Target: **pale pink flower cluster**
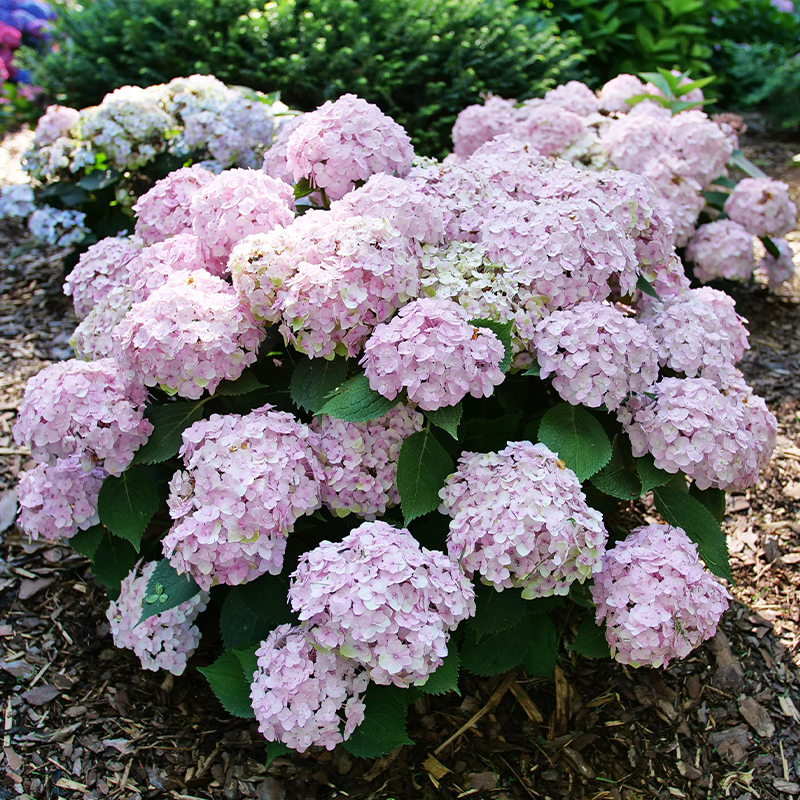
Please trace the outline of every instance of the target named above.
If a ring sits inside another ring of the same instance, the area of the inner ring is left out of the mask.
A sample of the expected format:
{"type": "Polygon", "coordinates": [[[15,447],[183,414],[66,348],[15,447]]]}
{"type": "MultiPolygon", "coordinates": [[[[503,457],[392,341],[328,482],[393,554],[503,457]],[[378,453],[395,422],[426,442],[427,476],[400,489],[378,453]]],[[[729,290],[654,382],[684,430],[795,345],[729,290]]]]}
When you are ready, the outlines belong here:
{"type": "Polygon", "coordinates": [[[295,209],[292,188],[285,183],[269,177],[261,171],[249,169],[231,169],[220,174],[192,195],[190,209],[193,231],[201,243],[201,253],[210,264],[215,262],[223,269],[234,246],[243,238],[252,234],[263,233],[291,224],[294,219],[295,209]]]}
{"type": "Polygon", "coordinates": [[[596,575],[591,591],[596,607],[597,623],[605,621],[607,642],[616,661],[634,666],[665,667],[675,658],[684,658],[703,641],[713,636],[730,598],[729,593],[713,575],[705,570],[698,557],[697,547],[681,528],[652,524],[635,529],[606,553],[600,573],[596,575]]]}
{"type": "Polygon", "coordinates": [[[599,107],[599,101],[597,95],[584,83],[574,80],[559,86],[545,93],[544,100],[550,104],[559,106],[583,117],[596,113],[599,107]]]}
{"type": "Polygon", "coordinates": [[[53,144],[58,138],[69,136],[70,131],[77,123],[80,117],[80,112],[70,107],[57,105],[50,105],[39,119],[36,126],[34,138],[34,144],[39,147],[53,144]]]}
{"type": "Polygon", "coordinates": [[[677,170],[680,165],[673,156],[667,154],[660,160],[652,162],[644,171],[644,175],[652,181],[662,202],[663,213],[672,220],[675,245],[685,247],[695,232],[695,227],[700,213],[705,206],[705,199],[702,193],[702,187],[694,178],[682,176],[677,170]]]}
{"type": "Polygon", "coordinates": [[[75,351],[77,358],[87,361],[93,361],[103,358],[116,357],[117,345],[114,332],[133,304],[133,295],[129,286],[117,286],[109,291],[92,309],[77,326],[68,342],[75,351]]]}
{"type": "Polygon", "coordinates": [[[193,272],[182,270],[172,274],[164,285],[152,292],[146,300],[135,304],[115,329],[118,360],[123,373],[150,386],[160,385],[166,392],[197,400],[206,388],[212,395],[221,379],[235,380],[256,358],[256,351],[265,334],[250,312],[226,282],[201,270],[193,272]]]}
{"type": "Polygon", "coordinates": [[[317,647],[333,651],[366,667],[372,680],[378,684],[404,687],[425,681],[442,662],[447,653],[449,632],[475,613],[474,589],[455,563],[442,553],[421,547],[407,529],[396,529],[384,521],[364,522],[340,542],[324,542],[303,556],[293,577],[288,599],[317,647]]]}
{"type": "Polygon", "coordinates": [[[202,253],[199,239],[192,232],[184,232],[142,248],[129,266],[130,273],[127,286],[131,293],[131,302],[140,302],[147,299],[152,292],[166,284],[171,276],[180,271],[201,271],[222,277],[222,273],[216,262],[207,262],[202,253]]]}
{"type": "Polygon", "coordinates": [[[797,214],[796,205],[790,200],[788,184],[766,178],[746,178],[740,181],[732,191],[725,203],[724,209],[732,221],[737,222],[754,236],[778,237],[783,236],[794,228],[797,214]]]}
{"type": "Polygon", "coordinates": [[[690,288],[691,283],[685,272],[685,267],[679,256],[673,251],[670,257],[663,262],[651,264],[642,268],[641,274],[653,287],[659,299],[659,301],[637,290],[635,306],[640,310],[644,310],[648,305],[656,304],[660,301],[667,302],[679,298],[684,292],[690,288]]]}
{"type": "Polygon", "coordinates": [[[513,101],[494,96],[488,96],[483,104],[470,105],[460,112],[453,127],[452,134],[455,155],[462,159],[468,157],[484,143],[492,140],[495,136],[509,132],[520,116],[513,101]]]}
{"type": "Polygon", "coordinates": [[[452,517],[448,539],[448,553],[471,576],[478,571],[483,582],[500,590],[521,586],[525,598],[567,594],[571,583],[576,580],[582,583],[599,570],[607,536],[601,513],[588,506],[577,476],[544,445],[523,441],[510,443],[499,453],[462,453],[457,471],[449,477],[440,493],[442,500],[440,512],[452,517]]]}
{"type": "Polygon", "coordinates": [[[129,466],[138,447],[145,442],[153,429],[151,423],[143,417],[144,391],[126,380],[113,359],[103,359],[89,363],[73,359],[48,366],[28,381],[14,428],[14,437],[17,444],[29,446],[36,462],[54,465],[57,459],[77,454],[88,472],[100,463],[109,474],[118,475],[129,466]]]}
{"type": "Polygon", "coordinates": [[[150,562],[141,566],[137,565],[122,581],[119,598],[110,603],[106,616],[110,624],[113,641],[117,647],[132,650],[139,659],[143,668],[154,672],[162,668],[175,675],[181,675],[185,670],[187,661],[198,647],[201,635],[198,627],[194,623],[197,617],[208,606],[209,594],[202,591],[183,603],[140,622],[147,592],[147,585],[156,567],[156,562],[150,562]]]}
{"type": "Polygon", "coordinates": [[[84,470],[79,456],[74,455],[56,460],[55,464],[40,464],[31,470],[22,473],[18,486],[18,500],[20,508],[17,522],[23,533],[32,539],[57,541],[71,538],[80,530],[88,529],[99,522],[97,511],[98,494],[107,473],[101,468],[97,467],[88,472],[84,470]]]}
{"type": "Polygon", "coordinates": [[[703,187],[725,174],[726,164],[733,151],[733,146],[718,125],[709,119],[703,111],[695,109],[676,114],[670,121],[670,147],[680,160],[680,174],[694,179],[703,187]]]}
{"type": "Polygon", "coordinates": [[[772,240],[780,252],[777,259],[767,252],[758,264],[759,269],[766,274],[769,288],[774,292],[780,285],[793,279],[796,269],[794,262],[794,251],[790,243],[784,239],[772,240]]]}
{"type": "Polygon", "coordinates": [[[172,235],[192,231],[192,217],[190,213],[190,203],[193,195],[213,180],[216,175],[199,165],[177,169],[158,182],[153,187],[139,198],[132,208],[136,215],[135,233],[146,246],[165,240],[172,235]]]}
{"type": "Polygon", "coordinates": [[[646,100],[635,107],[637,113],[630,113],[615,120],[608,126],[602,138],[612,163],[616,168],[641,173],[652,163],[658,161],[669,152],[670,126],[670,112],[646,100]]]}
{"type": "Polygon", "coordinates": [[[604,404],[610,411],[618,408],[628,394],[646,390],[658,377],[657,344],[648,329],[613,306],[597,302],[584,302],[564,310],[556,310],[537,325],[534,347],[542,378],[554,374],[553,385],[560,397],[573,405],[596,407],[604,404]]]}
{"type": "Polygon", "coordinates": [[[293,172],[287,162],[287,143],[290,135],[302,122],[305,115],[299,114],[284,121],[278,131],[273,144],[267,151],[264,157],[262,167],[263,172],[273,178],[289,184],[293,184],[293,172]]]}
{"type": "Polygon", "coordinates": [[[397,463],[403,440],[422,429],[423,418],[420,413],[404,404],[399,404],[382,416],[366,423],[354,423],[323,415],[314,418],[310,428],[320,436],[316,451],[324,470],[324,479],[320,485],[322,502],[338,516],[345,516],[350,513],[372,520],[400,502],[397,486],[397,463]]]}
{"type": "Polygon", "coordinates": [[[131,263],[140,250],[140,244],[129,237],[106,237],[87,249],[81,256],[77,264],[66,278],[63,291],[68,296],[72,296],[76,315],[84,318],[100,300],[116,287],[127,284],[132,276],[130,268],[131,263]]]}
{"type": "Polygon", "coordinates": [[[366,343],[361,361],[371,388],[389,399],[393,399],[405,388],[409,399],[427,411],[455,405],[468,393],[475,397],[488,397],[505,378],[499,366],[505,355],[504,345],[493,331],[471,325],[466,311],[454,301],[423,297],[404,306],[390,322],[378,325],[366,343]]]}
{"type": "Polygon", "coordinates": [[[321,506],[320,484],[324,479],[322,467],[313,451],[318,437],[289,413],[274,411],[269,404],[246,415],[213,415],[192,425],[183,432],[183,444],[180,452],[185,469],[174,474],[170,482],[169,510],[175,523],[163,541],[164,554],[179,573],[189,572],[204,590],[218,583],[236,585],[250,581],[266,573],[277,574],[281,571],[287,536],[300,516],[312,513],[321,506]]]}
{"type": "Polygon", "coordinates": [[[714,221],[700,226],[691,238],[686,250],[686,258],[694,264],[694,273],[696,278],[703,283],[719,278],[741,281],[748,281],[754,270],[754,248],[753,235],[740,224],[730,219],[714,221]]]}
{"type": "Polygon", "coordinates": [[[342,198],[357,182],[367,180],[371,174],[383,172],[405,178],[411,168],[414,154],[410,139],[402,127],[372,104],[351,94],[344,94],[334,102],[328,101],[314,111],[305,115],[289,136],[286,146],[287,160],[295,181],[306,178],[313,187],[324,190],[330,200],[342,198]]]}
{"type": "Polygon", "coordinates": [[[586,132],[582,117],[558,105],[541,100],[529,100],[524,104],[519,113],[520,118],[510,131],[511,135],[530,144],[544,156],[557,155],[576,143],[586,132]]]}
{"type": "Polygon", "coordinates": [[[302,629],[285,624],[274,629],[256,652],[258,668],[252,677],[250,699],[261,734],[269,741],[278,741],[301,753],[314,745],[330,750],[348,738],[364,718],[365,706],[362,697],[370,680],[367,672],[356,663],[333,652],[326,652],[316,647],[302,629]]]}
{"type": "Polygon", "coordinates": [[[598,94],[599,108],[604,111],[626,113],[632,108],[628,101],[638,95],[647,93],[644,84],[636,76],[622,73],[609,81],[601,89],[598,94]]]}
{"type": "Polygon", "coordinates": [[[664,378],[651,389],[655,397],[641,396],[633,399],[617,414],[631,440],[633,455],[638,458],[649,452],[653,455],[657,467],[673,474],[681,471],[694,480],[700,490],[711,487],[727,490],[742,490],[756,483],[759,473],[767,464],[775,443],[776,421],[761,399],[754,395],[741,378],[732,380],[724,393],[706,378],[664,378]]]}
{"type": "Polygon", "coordinates": [[[654,348],[661,364],[689,377],[701,377],[709,379],[724,390],[735,374],[734,366],[749,347],[746,320],[737,314],[734,300],[723,292],[707,287],[690,289],[644,320],[654,335],[657,344],[654,348]]]}

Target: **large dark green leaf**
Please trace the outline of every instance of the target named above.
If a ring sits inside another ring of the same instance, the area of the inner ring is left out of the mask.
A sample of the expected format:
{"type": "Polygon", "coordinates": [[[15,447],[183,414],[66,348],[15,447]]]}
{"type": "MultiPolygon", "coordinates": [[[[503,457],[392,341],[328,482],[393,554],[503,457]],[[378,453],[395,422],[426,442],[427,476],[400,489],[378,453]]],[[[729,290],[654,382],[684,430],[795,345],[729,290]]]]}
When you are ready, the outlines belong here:
{"type": "Polygon", "coordinates": [[[538,432],[539,441],[555,452],[578,477],[581,482],[589,478],[604,467],[610,460],[612,453],[612,447],[607,434],[594,416],[582,407],[563,402],[548,411],[542,419],[538,432]]]}
{"type": "Polygon", "coordinates": [[[190,575],[184,574],[179,575],[171,565],[168,559],[162,559],[157,565],[147,584],[140,622],[150,617],[176,607],[190,599],[200,592],[200,588],[194,579],[190,575]]]}
{"type": "Polygon", "coordinates": [[[138,552],[142,536],[159,505],[158,493],[155,485],[149,475],[142,468],[132,467],[119,476],[108,476],[101,487],[98,498],[98,512],[101,522],[115,535],[129,541],[138,552]]]}
{"type": "Polygon", "coordinates": [[[165,461],[177,455],[182,444],[182,432],[202,418],[204,401],[192,402],[181,401],[151,407],[145,414],[153,425],[154,429],[147,442],[137,450],[134,458],[137,463],[153,464],[165,461]]]}
{"type": "Polygon", "coordinates": [[[401,507],[406,524],[416,518],[436,509],[440,505],[439,491],[445,485],[445,480],[454,470],[453,460],[428,429],[414,434],[403,442],[398,459],[397,476],[397,486],[401,502],[401,507]]]}
{"type": "Polygon", "coordinates": [[[318,413],[352,422],[366,422],[384,415],[396,405],[402,399],[402,394],[393,399],[389,400],[370,388],[366,375],[360,374],[346,381],[339,392],[328,399],[318,413]]]}
{"type": "Polygon", "coordinates": [[[228,713],[234,716],[246,718],[251,718],[255,716],[251,706],[250,697],[250,685],[251,681],[245,674],[240,659],[234,651],[226,651],[213,664],[198,671],[205,676],[215,695],[228,713]]]}
{"type": "Polygon", "coordinates": [[[371,683],[364,696],[366,708],[364,721],[356,729],[351,736],[344,744],[345,749],[353,755],[364,758],[374,759],[389,753],[399,746],[414,743],[407,735],[406,727],[407,707],[405,695],[407,691],[393,686],[380,686],[371,683]]]}
{"type": "Polygon", "coordinates": [[[345,359],[341,358],[328,359],[303,357],[295,366],[292,374],[290,388],[292,400],[299,407],[313,413],[317,412],[325,405],[328,395],[345,382],[347,375],[347,363],[345,359]]]}

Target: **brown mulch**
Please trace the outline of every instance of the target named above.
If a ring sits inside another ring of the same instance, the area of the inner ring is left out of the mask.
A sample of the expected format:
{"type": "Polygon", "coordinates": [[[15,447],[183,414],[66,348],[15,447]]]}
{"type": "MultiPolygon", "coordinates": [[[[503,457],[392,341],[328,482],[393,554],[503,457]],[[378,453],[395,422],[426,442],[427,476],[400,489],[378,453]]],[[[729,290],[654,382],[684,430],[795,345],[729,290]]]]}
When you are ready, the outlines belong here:
{"type": "MultiPolygon", "coordinates": [[[[800,280],[772,295],[759,285],[732,289],[740,312],[750,320],[751,346],[741,366],[751,384],[768,402],[781,424],[777,450],[757,489],[730,497],[725,521],[735,578],[734,599],[716,638],[668,670],[631,669],[564,653],[553,682],[514,673],[487,680],[462,675],[460,696],[419,699],[409,712],[409,733],[416,743],[373,762],[352,757],[342,749],[278,758],[265,768],[265,743],[252,722],[226,716],[195,669],[178,678],[142,671],[134,655],[114,649],[104,614],[106,598],[89,574],[87,561],[63,546],[35,547],[25,544],[13,524],[13,486],[29,458],[15,447],[10,432],[26,379],[48,363],[68,356],[67,339],[76,322],[61,291],[63,252],[18,249],[26,238],[22,228],[0,222],[0,717],[2,724],[0,798],[174,798],[283,800],[344,797],[402,800],[413,798],[626,798],[703,798],[776,799],[800,795],[800,517],[800,280]]],[[[750,138],[746,152],[800,193],[791,160],[800,144],[750,138]]],[[[192,664],[206,665],[215,654],[201,647],[192,664]]]]}

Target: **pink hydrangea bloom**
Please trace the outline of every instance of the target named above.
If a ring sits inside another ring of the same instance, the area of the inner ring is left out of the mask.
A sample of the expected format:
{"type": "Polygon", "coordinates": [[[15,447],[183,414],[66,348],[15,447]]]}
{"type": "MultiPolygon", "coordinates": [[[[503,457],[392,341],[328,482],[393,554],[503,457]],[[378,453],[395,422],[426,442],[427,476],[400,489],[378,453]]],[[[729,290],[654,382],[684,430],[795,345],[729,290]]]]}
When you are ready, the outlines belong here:
{"type": "Polygon", "coordinates": [[[18,445],[28,445],[36,462],[54,465],[57,458],[78,455],[87,471],[101,463],[107,472],[114,475],[120,474],[131,463],[134,453],[147,439],[153,429],[151,423],[143,418],[144,390],[126,380],[114,360],[107,358],[89,363],[73,359],[48,366],[28,381],[14,429],[14,438],[18,445]]]}
{"type": "Polygon", "coordinates": [[[288,598],[316,645],[364,665],[375,684],[404,686],[423,682],[442,662],[447,653],[449,632],[475,613],[474,589],[455,563],[442,553],[421,547],[406,529],[396,529],[384,521],[364,522],[340,542],[324,542],[303,556],[293,577],[288,598]]]}
{"type": "Polygon", "coordinates": [[[112,357],[116,359],[117,343],[114,332],[133,304],[133,295],[129,286],[119,286],[112,289],[97,303],[76,328],[69,341],[79,359],[89,361],[112,357]]]}
{"type": "Polygon", "coordinates": [[[673,155],[665,154],[660,160],[651,161],[644,173],[653,183],[662,201],[662,213],[673,222],[674,241],[677,246],[682,247],[686,245],[694,234],[698,216],[705,206],[705,199],[702,194],[702,186],[694,179],[680,175],[680,163],[673,155]]]}
{"type": "Polygon", "coordinates": [[[222,277],[222,272],[218,267],[217,262],[207,262],[202,253],[202,249],[199,239],[190,232],[184,232],[143,248],[129,265],[130,275],[128,282],[133,302],[140,302],[147,299],[153,291],[162,287],[176,271],[205,271],[222,277]]]}
{"type": "Polygon", "coordinates": [[[755,236],[780,237],[792,230],[796,223],[797,208],[790,198],[788,184],[766,178],[745,178],[738,183],[726,201],[724,208],[730,219],[740,224],[750,233],[755,236]]]}
{"type": "Polygon", "coordinates": [[[730,280],[747,281],[753,273],[755,263],[754,259],[753,236],[740,224],[730,219],[711,222],[700,226],[692,237],[686,249],[686,259],[694,263],[694,273],[696,278],[703,283],[719,278],[725,278],[730,280]]]}
{"type": "Polygon", "coordinates": [[[710,120],[705,113],[699,110],[688,110],[673,116],[670,121],[669,132],[669,139],[671,147],[681,162],[680,175],[692,178],[704,187],[725,173],[726,164],[733,151],[733,146],[718,125],[710,120]]]}
{"type": "Polygon", "coordinates": [[[193,231],[200,241],[202,254],[208,262],[216,262],[223,269],[235,244],[248,235],[265,232],[291,224],[294,219],[295,209],[292,189],[284,182],[271,178],[260,171],[249,169],[233,169],[223,172],[193,194],[190,203],[193,231]]]}
{"type": "Polygon", "coordinates": [[[588,506],[576,475],[544,445],[524,442],[512,442],[499,453],[463,453],[456,472],[448,478],[440,494],[443,502],[439,510],[452,518],[447,546],[450,556],[461,564],[470,577],[477,571],[486,585],[493,585],[499,591],[512,587],[523,588],[523,597],[530,598],[567,594],[570,584],[576,580],[582,583],[599,569],[607,536],[601,514],[588,506]]]}
{"type": "Polygon", "coordinates": [[[504,347],[495,333],[485,328],[477,328],[469,324],[467,312],[453,301],[425,298],[405,305],[390,322],[377,326],[365,345],[361,362],[372,389],[392,400],[405,388],[410,400],[427,411],[457,404],[468,393],[475,397],[489,396],[505,378],[498,366],[505,356],[504,347]]]}
{"type": "Polygon", "coordinates": [[[100,467],[85,472],[78,455],[56,460],[54,465],[42,464],[21,474],[17,490],[20,509],[17,522],[23,533],[33,539],[57,541],[71,538],[80,530],[85,530],[99,523],[97,508],[98,493],[107,474],[100,467]]]}
{"type": "Polygon", "coordinates": [[[179,270],[171,275],[163,286],[151,293],[147,299],[134,305],[115,330],[119,365],[127,376],[141,380],[147,386],[160,385],[166,392],[197,400],[206,388],[212,395],[221,379],[235,380],[256,358],[256,350],[266,334],[230,286],[224,281],[201,270],[193,272],[179,270]]]}
{"type": "Polygon", "coordinates": [[[156,562],[150,562],[135,568],[122,580],[119,599],[111,602],[106,614],[114,643],[117,647],[132,650],[139,659],[143,668],[152,671],[162,668],[175,675],[183,674],[188,660],[199,645],[201,635],[197,626],[193,624],[198,615],[207,607],[209,594],[202,591],[178,606],[139,622],[147,593],[147,585],[156,567],[156,562]]]}
{"type": "Polygon", "coordinates": [[[629,393],[645,391],[658,377],[658,365],[655,340],[647,328],[624,314],[613,306],[596,302],[585,302],[566,310],[555,311],[538,324],[534,341],[535,351],[543,379],[553,374],[553,386],[561,398],[574,405],[597,407],[603,404],[610,410],[617,409],[629,393]]]}
{"type": "Polygon", "coordinates": [[[64,294],[72,296],[76,315],[84,318],[100,300],[113,288],[128,284],[132,274],[129,266],[140,250],[140,244],[131,238],[107,237],[92,245],[79,259],[77,264],[67,277],[64,284],[64,294]]]}
{"type": "Polygon", "coordinates": [[[198,164],[176,170],[157,182],[153,187],[139,198],[133,207],[136,217],[135,232],[145,245],[150,245],[164,240],[178,233],[192,232],[192,218],[190,207],[193,195],[212,181],[216,176],[198,164]]]}
{"type": "Polygon", "coordinates": [[[304,114],[299,114],[284,121],[278,131],[274,142],[265,154],[262,169],[264,173],[273,178],[289,184],[293,184],[293,171],[287,161],[287,144],[290,134],[303,122],[304,114]]]}
{"type": "Polygon", "coordinates": [[[349,738],[353,731],[364,719],[365,707],[362,696],[369,682],[368,673],[354,662],[331,652],[325,652],[315,647],[302,629],[285,624],[274,629],[256,652],[258,669],[252,676],[250,699],[261,733],[269,741],[279,741],[301,753],[313,745],[333,750],[336,745],[349,738]],[[340,730],[344,721],[344,733],[340,730]]]}
{"type": "Polygon", "coordinates": [[[775,258],[767,251],[759,263],[758,268],[767,275],[769,289],[774,291],[782,284],[792,280],[795,274],[794,251],[789,242],[784,239],[773,240],[779,251],[779,258],[775,258]]]}
{"type": "Polygon", "coordinates": [[[204,590],[217,583],[235,585],[247,582],[267,573],[278,574],[282,567],[287,535],[298,518],[320,508],[320,483],[324,478],[323,469],[312,449],[318,437],[289,413],[274,411],[269,404],[246,415],[212,415],[209,419],[196,422],[183,432],[182,456],[185,469],[174,474],[170,482],[169,510],[175,523],[163,541],[164,554],[179,573],[189,572],[204,590]]]}
{"type": "Polygon", "coordinates": [[[39,119],[36,126],[34,138],[35,146],[40,147],[53,144],[58,138],[68,136],[71,128],[75,126],[80,117],[80,111],[69,107],[57,105],[50,105],[39,119]]]}
{"type": "Polygon", "coordinates": [[[606,623],[606,638],[616,662],[637,666],[664,667],[675,658],[684,658],[703,641],[712,637],[727,606],[730,595],[714,576],[705,570],[699,560],[697,548],[682,529],[657,524],[635,528],[625,540],[620,541],[605,554],[602,570],[595,578],[591,591],[596,607],[596,620],[606,623]]]}
{"type": "MultiPolygon", "coordinates": [[[[673,249],[671,255],[662,262],[656,261],[642,268],[641,273],[644,278],[650,282],[656,292],[660,301],[666,302],[680,297],[684,292],[690,288],[690,281],[686,275],[684,264],[673,249]]],[[[653,298],[637,290],[635,307],[641,309],[654,302],[658,302],[653,298]]]]}
{"type": "Polygon", "coordinates": [[[559,86],[545,93],[544,100],[549,103],[560,107],[584,117],[597,112],[599,105],[598,97],[586,84],[574,80],[559,86]]]}
{"type": "MultiPolygon", "coordinates": [[[[604,146],[611,162],[616,168],[643,174],[648,165],[658,161],[664,156],[671,153],[670,138],[671,129],[669,115],[665,118],[654,110],[649,113],[642,112],[634,114],[629,114],[612,122],[602,137],[604,146]]],[[[641,104],[637,108],[647,108],[641,104]]]]}
{"type": "Polygon", "coordinates": [[[400,502],[396,483],[399,452],[404,440],[422,429],[423,415],[404,404],[399,404],[383,416],[365,423],[353,423],[323,415],[313,418],[311,429],[319,435],[319,443],[316,451],[324,470],[324,479],[321,483],[322,502],[339,517],[352,513],[372,520],[400,502]]]}
{"type": "Polygon", "coordinates": [[[635,76],[628,74],[620,74],[606,83],[599,92],[599,106],[603,111],[627,114],[631,107],[628,101],[635,96],[646,93],[644,84],[635,76]]]}
{"type": "Polygon", "coordinates": [[[653,455],[657,467],[673,474],[681,471],[694,480],[701,490],[711,487],[727,490],[741,490],[757,483],[759,471],[765,467],[774,446],[776,422],[760,398],[756,397],[742,380],[731,380],[724,394],[706,378],[664,378],[652,388],[655,400],[647,396],[634,398],[617,413],[630,438],[634,457],[638,458],[648,452],[653,455]]]}
{"type": "Polygon", "coordinates": [[[749,345],[745,319],[736,313],[734,300],[723,292],[707,287],[688,290],[674,301],[665,305],[655,314],[644,319],[657,341],[656,351],[661,364],[689,377],[701,377],[709,379],[720,388],[725,388],[734,374],[734,364],[740,360],[749,345]]]}
{"type": "Polygon", "coordinates": [[[411,170],[414,153],[410,139],[402,127],[380,111],[378,107],[350,94],[344,94],[334,102],[328,101],[316,110],[305,115],[289,136],[286,146],[287,164],[292,170],[294,180],[307,179],[314,188],[324,189],[330,200],[339,199],[352,189],[357,181],[365,181],[374,173],[384,172],[403,177],[411,170]]]}
{"type": "Polygon", "coordinates": [[[532,100],[526,102],[519,111],[519,120],[510,131],[512,136],[528,143],[535,148],[544,156],[557,155],[576,143],[586,132],[582,117],[557,105],[541,100],[532,100]]]}
{"type": "Polygon", "coordinates": [[[455,155],[462,159],[468,157],[484,143],[490,141],[497,135],[508,133],[520,117],[519,111],[516,109],[513,101],[494,96],[488,96],[483,104],[470,105],[460,112],[453,127],[452,135],[455,155]]]}

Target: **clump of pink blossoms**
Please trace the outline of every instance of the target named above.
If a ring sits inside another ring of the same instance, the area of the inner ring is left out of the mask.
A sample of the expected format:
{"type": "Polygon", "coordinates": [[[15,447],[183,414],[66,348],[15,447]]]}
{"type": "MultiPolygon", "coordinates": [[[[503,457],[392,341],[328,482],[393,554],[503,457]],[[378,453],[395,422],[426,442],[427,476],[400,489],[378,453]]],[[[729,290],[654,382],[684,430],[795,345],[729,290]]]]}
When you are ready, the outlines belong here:
{"type": "Polygon", "coordinates": [[[597,623],[606,622],[606,639],[617,662],[636,666],[664,667],[675,658],[684,658],[703,641],[712,637],[727,606],[730,595],[714,576],[705,570],[699,560],[697,548],[682,529],[657,524],[635,528],[625,540],[619,542],[606,553],[600,573],[596,575],[591,591],[595,603],[597,623]]]}
{"type": "Polygon", "coordinates": [[[601,89],[598,94],[599,107],[603,110],[609,112],[617,112],[627,114],[632,108],[628,101],[638,95],[646,93],[645,86],[636,76],[628,74],[620,74],[606,83],[601,89]]]}
{"type": "Polygon", "coordinates": [[[339,517],[352,513],[372,520],[400,502],[396,484],[398,455],[404,440],[422,429],[423,418],[420,413],[404,404],[399,404],[382,416],[366,423],[354,423],[322,415],[315,417],[310,428],[320,436],[316,451],[324,470],[324,479],[320,483],[322,502],[339,517]]]}
{"type": "Polygon", "coordinates": [[[475,397],[489,396],[505,378],[499,366],[505,355],[504,347],[497,335],[489,329],[469,325],[467,312],[453,301],[424,298],[405,305],[390,322],[378,325],[366,343],[361,361],[371,388],[389,399],[394,399],[403,389],[407,390],[408,398],[426,411],[455,405],[468,393],[475,397]]]}
{"type": "Polygon", "coordinates": [[[258,668],[252,677],[250,699],[261,734],[269,741],[279,741],[301,753],[313,746],[320,746],[330,750],[349,737],[364,718],[365,706],[361,697],[369,684],[369,674],[354,662],[332,652],[325,652],[317,648],[302,629],[285,624],[274,629],[256,652],[258,668]],[[344,732],[339,731],[344,721],[344,732]]]}
{"type": "Polygon", "coordinates": [[[711,222],[700,226],[691,239],[686,250],[686,258],[694,264],[695,278],[704,283],[720,277],[731,280],[748,281],[754,269],[753,235],[740,224],[730,219],[711,222]]]}
{"type": "Polygon", "coordinates": [[[773,241],[779,252],[778,258],[767,252],[758,264],[759,270],[766,274],[770,290],[774,291],[782,284],[793,279],[796,269],[794,262],[794,251],[790,243],[784,239],[777,239],[773,241]]]}
{"type": "Polygon", "coordinates": [[[515,107],[513,101],[494,96],[488,96],[483,104],[470,105],[460,112],[453,127],[452,134],[455,155],[462,159],[468,157],[484,143],[490,141],[497,135],[508,133],[520,117],[519,111],[515,107]]]}
{"type": "Polygon", "coordinates": [[[328,101],[311,113],[305,114],[289,136],[286,145],[287,164],[292,171],[294,180],[307,179],[312,187],[324,190],[330,200],[339,199],[354,187],[355,181],[366,181],[372,174],[382,172],[405,177],[411,169],[414,153],[410,139],[402,127],[372,104],[351,94],[344,94],[334,102],[328,101]]]}
{"type": "Polygon", "coordinates": [[[556,87],[545,94],[544,100],[549,103],[558,106],[581,116],[588,116],[597,112],[599,104],[598,98],[590,88],[582,82],[573,80],[556,87]]]}
{"type": "Polygon", "coordinates": [[[627,316],[613,306],[597,302],[585,302],[564,310],[555,311],[537,324],[534,346],[543,379],[554,374],[553,385],[560,397],[573,405],[599,406],[603,403],[610,410],[617,409],[629,393],[644,391],[658,379],[658,366],[655,340],[646,327],[627,316]]]}
{"type": "Polygon", "coordinates": [[[607,536],[601,513],[588,506],[577,476],[544,445],[525,441],[511,443],[499,453],[463,453],[457,471],[449,477],[440,493],[442,500],[440,512],[452,517],[447,545],[450,556],[461,564],[469,577],[478,572],[484,582],[500,591],[511,587],[523,588],[523,596],[529,599],[552,595],[566,595],[575,579],[582,583],[599,570],[607,536]]]}
{"type": "Polygon", "coordinates": [[[528,142],[544,156],[557,155],[578,141],[586,132],[582,117],[558,105],[541,100],[531,100],[526,102],[519,111],[519,120],[510,131],[511,135],[523,141],[528,142]]]}
{"type": "Polygon", "coordinates": [[[153,291],[164,285],[172,274],[181,270],[210,272],[222,276],[213,261],[208,265],[211,269],[206,268],[207,263],[202,254],[199,240],[191,232],[184,232],[142,248],[130,265],[131,274],[127,285],[131,292],[131,303],[146,300],[153,291]]]}
{"type": "Polygon", "coordinates": [[[321,506],[320,485],[324,478],[322,467],[313,451],[318,437],[289,413],[272,411],[272,406],[266,405],[246,415],[212,415],[209,419],[196,422],[183,432],[182,456],[185,469],[175,473],[170,482],[169,510],[175,523],[163,541],[164,554],[179,573],[189,572],[204,590],[217,583],[235,585],[247,582],[267,573],[278,574],[282,567],[287,535],[299,517],[312,513],[321,506]]]}
{"type": "Polygon", "coordinates": [[[737,222],[754,236],[780,237],[792,230],[796,222],[797,208],[790,198],[788,184],[766,178],[746,178],[740,181],[732,191],[725,203],[724,209],[732,221],[737,222]]]}
{"type": "Polygon", "coordinates": [[[183,675],[188,659],[200,644],[200,631],[193,623],[198,615],[206,608],[209,598],[208,593],[202,591],[180,605],[151,617],[139,623],[145,601],[147,585],[156,567],[156,562],[150,562],[139,568],[134,568],[122,582],[118,599],[110,603],[106,616],[110,624],[113,641],[117,647],[132,650],[139,659],[143,668],[152,671],[162,668],[175,675],[183,675]]]}
{"type": "Polygon", "coordinates": [[[396,529],[384,521],[364,522],[340,542],[324,542],[303,556],[293,577],[288,599],[317,647],[333,651],[366,667],[374,683],[402,687],[423,682],[442,662],[447,653],[449,632],[475,613],[474,589],[455,563],[442,553],[421,547],[406,529],[396,529]]]}
{"type": "Polygon", "coordinates": [[[39,119],[36,126],[34,138],[34,143],[38,148],[53,144],[57,139],[68,136],[70,131],[78,122],[80,118],[80,112],[70,107],[57,105],[50,105],[39,119]]]}
{"type": "Polygon", "coordinates": [[[231,287],[224,281],[201,270],[193,272],[181,270],[172,274],[164,285],[150,294],[147,299],[134,305],[114,331],[119,364],[125,374],[150,386],[160,385],[166,392],[197,400],[206,388],[212,395],[222,379],[235,380],[256,358],[256,351],[265,333],[231,287]]]}
{"type": "Polygon", "coordinates": [[[54,465],[57,459],[77,454],[88,472],[100,463],[109,474],[118,475],[130,465],[135,451],[146,441],[153,429],[152,424],[143,417],[145,391],[127,381],[112,358],[107,358],[89,363],[73,359],[48,366],[28,381],[14,429],[16,444],[29,446],[36,462],[54,465]]]}

